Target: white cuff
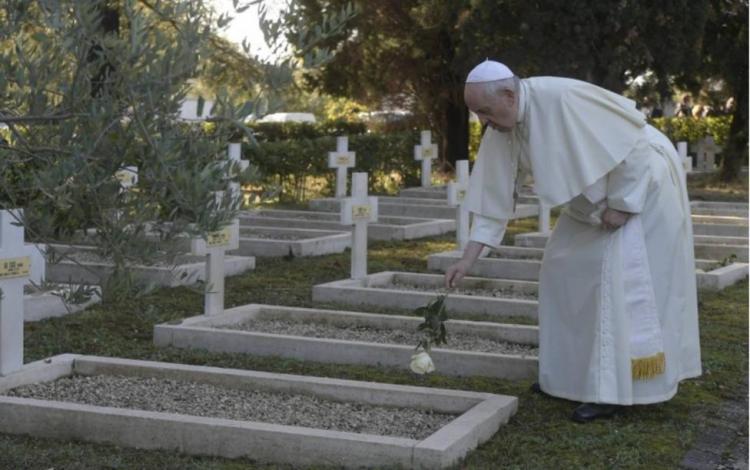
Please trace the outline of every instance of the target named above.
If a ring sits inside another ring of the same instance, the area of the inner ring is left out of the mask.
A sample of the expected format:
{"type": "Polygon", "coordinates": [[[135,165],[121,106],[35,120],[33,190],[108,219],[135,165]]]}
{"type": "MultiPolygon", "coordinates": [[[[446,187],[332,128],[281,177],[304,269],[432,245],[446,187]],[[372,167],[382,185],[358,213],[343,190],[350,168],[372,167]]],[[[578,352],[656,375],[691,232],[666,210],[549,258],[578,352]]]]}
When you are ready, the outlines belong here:
{"type": "Polygon", "coordinates": [[[470,240],[480,243],[487,246],[496,247],[501,244],[507,225],[507,219],[496,219],[484,217],[477,214],[473,214],[473,221],[471,229],[470,240]]]}

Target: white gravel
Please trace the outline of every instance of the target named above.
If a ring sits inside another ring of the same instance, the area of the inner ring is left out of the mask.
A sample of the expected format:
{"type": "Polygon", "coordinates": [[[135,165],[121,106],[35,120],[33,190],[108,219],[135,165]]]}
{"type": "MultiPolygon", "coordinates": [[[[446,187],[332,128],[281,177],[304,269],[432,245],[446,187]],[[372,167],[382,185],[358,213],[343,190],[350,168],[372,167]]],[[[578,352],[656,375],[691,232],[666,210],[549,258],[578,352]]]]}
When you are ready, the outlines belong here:
{"type": "Polygon", "coordinates": [[[419,440],[424,439],[455,418],[454,415],[427,412],[408,408],[393,408],[327,400],[307,395],[232,389],[206,384],[165,379],[99,375],[91,376],[74,375],[54,381],[20,387],[6,392],[10,396],[160,412],[307,427],[350,432],[410,438],[419,440]]]}
{"type": "Polygon", "coordinates": [[[396,282],[382,286],[382,288],[409,291],[417,291],[428,292],[438,294],[446,294],[503,298],[521,299],[528,300],[537,300],[537,294],[530,292],[523,292],[512,287],[484,289],[478,288],[461,288],[455,287],[450,289],[440,286],[428,286],[402,282],[396,282]]]}
{"type": "Polygon", "coordinates": [[[245,238],[265,239],[270,240],[284,240],[291,241],[298,240],[306,238],[314,238],[311,236],[299,235],[295,234],[291,234],[280,232],[272,232],[272,233],[242,229],[241,232],[241,236],[245,238]]]}
{"type": "MultiPolygon", "coordinates": [[[[416,346],[421,338],[421,333],[416,330],[393,329],[377,328],[356,325],[348,326],[317,322],[285,320],[265,320],[253,319],[242,323],[222,326],[217,328],[309,337],[371,342],[382,344],[395,344],[416,346]]],[[[449,344],[439,346],[443,348],[467,351],[535,356],[539,353],[536,346],[505,342],[461,333],[452,333],[450,324],[447,324],[448,334],[447,339],[449,344]]]]}

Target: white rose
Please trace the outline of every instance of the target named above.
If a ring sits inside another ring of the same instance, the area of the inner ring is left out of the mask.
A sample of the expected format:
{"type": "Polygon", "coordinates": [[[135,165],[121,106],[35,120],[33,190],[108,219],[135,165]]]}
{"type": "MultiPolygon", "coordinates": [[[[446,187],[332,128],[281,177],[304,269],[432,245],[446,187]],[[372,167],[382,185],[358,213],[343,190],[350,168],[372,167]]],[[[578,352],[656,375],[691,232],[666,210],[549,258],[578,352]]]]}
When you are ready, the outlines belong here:
{"type": "Polygon", "coordinates": [[[427,352],[423,351],[411,356],[410,368],[414,373],[419,374],[423,374],[433,372],[435,369],[433,362],[427,352]]]}

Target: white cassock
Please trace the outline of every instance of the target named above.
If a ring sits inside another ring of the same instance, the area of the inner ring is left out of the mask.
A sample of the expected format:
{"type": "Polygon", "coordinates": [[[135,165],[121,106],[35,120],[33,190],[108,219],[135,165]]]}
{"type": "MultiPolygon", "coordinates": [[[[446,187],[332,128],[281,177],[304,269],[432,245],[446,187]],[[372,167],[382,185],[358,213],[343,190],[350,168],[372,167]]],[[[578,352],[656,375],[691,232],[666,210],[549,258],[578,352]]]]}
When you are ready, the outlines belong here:
{"type": "Polygon", "coordinates": [[[521,80],[518,126],[507,135],[490,129],[484,135],[467,197],[468,208],[474,215],[471,239],[493,247],[499,244],[513,209],[513,191],[521,173],[531,171],[539,197],[550,206],[566,205],[546,246],[540,275],[539,306],[540,345],[539,356],[539,380],[542,390],[551,395],[576,401],[625,405],[653,403],[668,400],[675,394],[680,380],[701,374],[693,236],[684,173],[674,146],[663,134],[645,123],[632,101],[584,82],[547,77],[521,80]],[[605,207],[635,214],[622,228],[612,231],[602,229],[600,217],[605,207]]]}

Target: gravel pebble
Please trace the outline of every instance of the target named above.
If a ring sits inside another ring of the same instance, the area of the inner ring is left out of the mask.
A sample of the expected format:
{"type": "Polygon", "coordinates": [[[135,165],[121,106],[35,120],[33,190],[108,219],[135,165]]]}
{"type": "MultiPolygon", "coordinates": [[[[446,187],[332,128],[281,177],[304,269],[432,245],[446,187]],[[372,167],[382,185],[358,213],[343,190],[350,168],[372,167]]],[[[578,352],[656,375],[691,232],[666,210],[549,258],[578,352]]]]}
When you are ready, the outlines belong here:
{"type": "Polygon", "coordinates": [[[384,285],[383,288],[410,291],[417,291],[428,292],[438,294],[450,294],[472,296],[476,296],[533,300],[537,300],[537,293],[523,292],[511,287],[489,289],[471,288],[459,288],[455,287],[450,289],[440,286],[428,286],[399,282],[384,285]]]}
{"type": "MultiPolygon", "coordinates": [[[[421,338],[421,333],[416,330],[390,329],[353,325],[347,326],[316,322],[284,320],[263,320],[253,319],[242,323],[223,326],[218,328],[266,333],[291,335],[309,337],[372,342],[382,344],[400,344],[416,346],[421,338]]],[[[463,333],[452,333],[448,323],[448,344],[439,347],[450,349],[479,352],[525,355],[537,355],[539,350],[535,346],[505,342],[471,335],[463,333]]]]}
{"type": "Polygon", "coordinates": [[[54,381],[19,387],[6,392],[10,396],[160,412],[307,427],[330,430],[410,438],[419,440],[424,439],[455,418],[454,415],[423,411],[407,408],[394,408],[320,399],[309,395],[233,389],[207,384],[167,379],[98,375],[90,376],[75,375],[54,381]]]}

